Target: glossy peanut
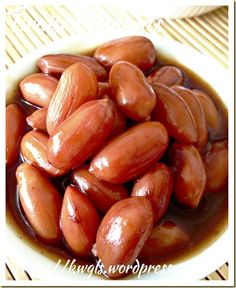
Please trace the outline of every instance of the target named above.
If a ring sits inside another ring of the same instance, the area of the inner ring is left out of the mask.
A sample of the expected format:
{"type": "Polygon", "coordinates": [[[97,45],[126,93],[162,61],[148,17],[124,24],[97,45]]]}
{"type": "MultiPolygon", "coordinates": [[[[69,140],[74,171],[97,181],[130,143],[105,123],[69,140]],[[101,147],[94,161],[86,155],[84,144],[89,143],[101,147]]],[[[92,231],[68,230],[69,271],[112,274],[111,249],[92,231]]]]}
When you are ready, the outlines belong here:
{"type": "Polygon", "coordinates": [[[189,108],[191,112],[195,122],[197,135],[197,141],[195,145],[199,150],[199,152],[203,150],[208,140],[208,131],[204,111],[201,105],[193,92],[190,90],[181,86],[172,86],[172,89],[176,92],[177,92],[180,97],[185,101],[189,108]]]}
{"type": "Polygon", "coordinates": [[[65,120],[78,108],[83,104],[88,101],[96,99],[98,96],[98,86],[96,77],[92,70],[85,65],[78,62],[78,63],[72,65],[65,70],[62,75],[60,79],[59,83],[55,92],[48,108],[47,119],[47,130],[50,135],[54,132],[57,127],[65,120]]]}
{"type": "Polygon", "coordinates": [[[121,60],[127,61],[133,64],[139,68],[143,71],[150,69],[153,65],[155,61],[156,57],[156,52],[155,48],[150,40],[145,37],[141,36],[131,36],[127,37],[123,37],[105,43],[98,47],[95,52],[94,57],[107,68],[109,69],[116,63],[121,60]]]}
{"type": "Polygon", "coordinates": [[[209,149],[204,157],[204,161],[206,173],[206,190],[209,192],[215,193],[221,191],[225,191],[223,190],[227,187],[228,181],[228,144],[227,140],[220,140],[212,143],[209,149]]]}
{"type": "Polygon", "coordinates": [[[151,204],[147,198],[143,197],[130,197],[132,198],[125,199],[118,202],[112,206],[103,219],[99,227],[97,234],[96,243],[97,255],[102,262],[108,276],[112,278],[116,278],[123,275],[116,272],[109,271],[109,266],[111,270],[111,265],[131,265],[135,261],[151,232],[153,224],[153,216],[151,204]]]}
{"type": "Polygon", "coordinates": [[[99,179],[114,183],[123,183],[144,173],[146,169],[160,159],[167,147],[169,141],[167,132],[165,128],[161,123],[155,122],[146,122],[137,125],[129,129],[112,140],[95,156],[90,165],[89,171],[99,179]]]}
{"type": "Polygon", "coordinates": [[[146,242],[140,254],[140,258],[146,262],[150,263],[165,258],[170,258],[174,254],[178,252],[186,246],[189,240],[189,237],[182,227],[171,221],[166,221],[153,228],[150,236],[146,242]]]}
{"type": "Polygon", "coordinates": [[[90,68],[94,73],[99,81],[105,81],[107,78],[107,73],[103,66],[95,59],[91,57],[82,55],[59,54],[58,54],[53,54],[49,55],[46,55],[42,57],[38,60],[37,64],[40,70],[45,73],[54,75],[58,77],[59,76],[63,73],[65,69],[74,64],[78,62],[84,64],[90,68]]]}
{"type": "Polygon", "coordinates": [[[154,224],[164,215],[167,210],[171,195],[173,187],[173,173],[169,167],[162,163],[158,163],[141,177],[135,184],[132,191],[131,196],[143,196],[147,197],[150,201],[152,205],[153,212],[154,218],[154,224]]]}
{"type": "Polygon", "coordinates": [[[7,106],[6,111],[6,164],[9,169],[17,160],[19,155],[19,147],[22,135],[24,134],[26,124],[25,119],[25,114],[21,107],[16,104],[11,104],[7,106]]]}
{"type": "Polygon", "coordinates": [[[116,102],[121,110],[125,115],[133,120],[138,121],[150,120],[150,115],[155,105],[156,101],[156,97],[154,92],[152,88],[148,83],[144,75],[141,70],[134,65],[128,62],[120,61],[113,66],[110,72],[109,77],[109,82],[112,90],[113,96],[116,102]]]}
{"type": "Polygon", "coordinates": [[[117,202],[123,199],[128,198],[128,192],[126,188],[122,185],[114,184],[97,179],[97,178],[88,171],[88,166],[84,165],[83,166],[75,169],[72,174],[72,181],[76,187],[78,187],[81,191],[87,195],[90,200],[94,205],[98,211],[102,213],[106,213],[111,207],[113,205],[117,202]]]}
{"type": "Polygon", "coordinates": [[[175,180],[173,192],[175,197],[178,202],[182,204],[191,208],[196,208],[198,205],[205,191],[206,183],[206,174],[203,162],[198,150],[195,146],[181,143],[175,143],[170,147],[169,154],[170,160],[172,165],[175,172],[175,180]]]}
{"type": "Polygon", "coordinates": [[[56,129],[54,133],[50,138],[48,144],[48,149],[47,154],[49,162],[55,167],[66,170],[71,169],[82,164],[86,160],[90,157],[90,156],[106,139],[110,133],[113,126],[114,118],[114,113],[113,106],[108,98],[99,100],[90,101],[84,104],[78,109],[56,129]]]}
{"type": "Polygon", "coordinates": [[[208,128],[212,129],[216,129],[218,125],[218,112],[216,107],[213,101],[205,92],[198,89],[192,89],[193,92],[199,101],[204,111],[205,116],[208,128]]]}
{"type": "Polygon", "coordinates": [[[48,107],[50,103],[52,97],[56,89],[58,84],[58,80],[52,76],[41,73],[36,73],[30,75],[21,81],[19,85],[21,93],[23,98],[30,103],[40,107],[48,107]]]}
{"type": "Polygon", "coordinates": [[[196,125],[191,112],[185,101],[172,89],[161,83],[154,83],[153,87],[156,94],[156,105],[153,111],[152,115],[152,119],[159,121],[165,126],[170,136],[182,142],[187,143],[196,143],[197,139],[196,125]]]}
{"type": "Polygon", "coordinates": [[[106,95],[110,96],[111,94],[112,93],[111,88],[109,84],[109,82],[98,82],[98,98],[101,98],[106,95]]]}
{"type": "Polygon", "coordinates": [[[40,239],[48,243],[53,243],[58,242],[61,238],[61,234],[59,224],[59,220],[62,202],[60,194],[43,173],[33,166],[26,163],[22,163],[17,169],[16,173],[20,202],[24,211],[25,215],[31,226],[40,239]]]}
{"type": "Polygon", "coordinates": [[[184,75],[182,71],[177,67],[173,66],[164,66],[151,73],[147,78],[148,82],[151,83],[160,82],[166,85],[167,86],[178,85],[182,85],[184,82],[184,75]]]}
{"type": "Polygon", "coordinates": [[[46,122],[47,112],[47,107],[46,107],[39,109],[34,112],[29,116],[26,118],[27,124],[33,128],[33,129],[37,129],[42,131],[47,132],[46,122]]]}
{"type": "Polygon", "coordinates": [[[26,162],[35,166],[44,172],[47,176],[52,177],[56,177],[61,176],[67,173],[68,171],[66,170],[58,169],[53,166],[48,162],[47,155],[47,149],[48,139],[49,139],[48,135],[39,131],[35,131],[33,130],[24,135],[22,139],[21,144],[21,151],[22,155],[26,162]]]}
{"type": "Polygon", "coordinates": [[[62,232],[66,242],[69,248],[73,253],[75,255],[81,257],[88,258],[91,253],[91,249],[96,240],[96,235],[98,227],[100,223],[100,219],[97,212],[89,200],[88,197],[72,186],[68,186],[66,190],[64,195],[62,208],[60,220],[62,232]]]}

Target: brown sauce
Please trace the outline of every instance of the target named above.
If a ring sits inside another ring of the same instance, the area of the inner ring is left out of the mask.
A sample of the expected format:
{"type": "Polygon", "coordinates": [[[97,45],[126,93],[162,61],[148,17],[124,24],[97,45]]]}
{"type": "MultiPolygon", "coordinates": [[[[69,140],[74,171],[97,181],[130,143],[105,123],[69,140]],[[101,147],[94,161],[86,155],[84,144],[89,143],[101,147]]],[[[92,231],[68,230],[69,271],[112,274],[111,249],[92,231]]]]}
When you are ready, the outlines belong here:
{"type": "MultiPolygon", "coordinates": [[[[175,223],[179,224],[187,231],[190,236],[189,244],[181,250],[177,251],[176,254],[158,260],[158,263],[152,261],[146,264],[159,264],[166,263],[174,264],[185,260],[192,257],[205,249],[212,243],[224,232],[227,227],[228,213],[228,192],[226,190],[216,194],[205,193],[198,207],[194,209],[189,209],[181,207],[172,199],[167,212],[163,217],[160,222],[164,220],[174,220],[175,223]]],[[[56,265],[57,261],[61,259],[63,264],[69,259],[74,259],[67,249],[63,241],[56,246],[47,245],[40,241],[35,234],[28,223],[20,206],[16,182],[15,172],[17,167],[22,160],[20,159],[15,166],[7,170],[6,176],[7,190],[7,222],[15,230],[17,235],[33,249],[54,260],[56,265]]],[[[161,64],[159,62],[158,66],[167,65],[174,65],[180,68],[185,74],[185,81],[184,86],[190,88],[198,88],[204,90],[212,99],[216,105],[221,125],[221,132],[213,136],[209,130],[209,143],[215,140],[222,139],[227,139],[228,129],[228,116],[226,108],[212,87],[191,71],[182,66],[178,63],[169,62],[163,58],[161,64]]],[[[58,178],[51,181],[56,185],[62,196],[66,187],[69,183],[69,175],[58,178]]],[[[28,115],[32,113],[36,108],[20,100],[18,96],[16,102],[22,106],[28,115]]],[[[77,259],[76,264],[86,264],[84,260],[77,259]]],[[[95,263],[97,259],[92,259],[90,263],[95,263]]],[[[130,187],[131,182],[126,185],[130,187]]]]}

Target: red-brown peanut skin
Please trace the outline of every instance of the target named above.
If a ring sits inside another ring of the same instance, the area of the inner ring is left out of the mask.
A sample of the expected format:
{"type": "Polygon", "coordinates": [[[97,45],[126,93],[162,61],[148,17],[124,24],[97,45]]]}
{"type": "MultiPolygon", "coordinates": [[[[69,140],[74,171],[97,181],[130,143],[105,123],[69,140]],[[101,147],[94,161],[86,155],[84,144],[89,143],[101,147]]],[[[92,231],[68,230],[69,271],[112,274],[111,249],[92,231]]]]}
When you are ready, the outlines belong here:
{"type": "Polygon", "coordinates": [[[188,89],[181,86],[172,86],[171,88],[185,101],[189,108],[193,116],[196,125],[197,137],[197,142],[195,145],[199,150],[199,152],[203,150],[208,140],[208,131],[204,111],[199,101],[191,90],[188,89]]]}
{"type": "Polygon", "coordinates": [[[63,73],[60,79],[59,83],[48,108],[47,119],[46,124],[48,133],[51,135],[60,124],[65,120],[78,108],[83,104],[88,101],[97,99],[98,95],[98,86],[96,77],[92,70],[85,65],[80,63],[76,63],[68,67],[63,73]]]}
{"type": "Polygon", "coordinates": [[[99,227],[97,234],[96,243],[97,255],[102,262],[106,271],[106,274],[111,278],[116,278],[122,276],[118,271],[113,273],[108,269],[113,265],[131,265],[135,261],[151,232],[153,225],[153,217],[152,208],[149,200],[145,197],[132,197],[120,201],[113,205],[104,217],[99,227]]]}
{"type": "Polygon", "coordinates": [[[208,128],[211,129],[216,129],[219,123],[218,122],[218,112],[216,107],[213,101],[205,92],[198,89],[193,89],[192,91],[199,101],[204,111],[205,116],[208,128]]]}
{"type": "Polygon", "coordinates": [[[61,233],[59,225],[59,221],[62,202],[60,194],[43,173],[33,166],[26,163],[24,163],[17,167],[16,173],[20,202],[23,208],[25,214],[29,222],[33,229],[40,239],[47,243],[53,243],[58,242],[61,238],[61,233]]]}
{"type": "Polygon", "coordinates": [[[46,107],[39,109],[34,112],[29,116],[26,118],[27,124],[33,128],[33,129],[37,129],[42,131],[47,132],[46,122],[47,112],[47,107],[46,107]]]}
{"type": "Polygon", "coordinates": [[[99,88],[98,95],[99,95],[98,98],[102,98],[104,96],[109,95],[109,97],[112,93],[111,88],[109,84],[109,82],[98,82],[98,90],[99,88]]]}
{"type": "Polygon", "coordinates": [[[22,96],[28,102],[40,107],[48,107],[52,97],[56,89],[58,84],[58,80],[52,76],[41,73],[36,73],[30,75],[21,81],[19,85],[22,96]]]}
{"type": "Polygon", "coordinates": [[[25,134],[21,142],[21,152],[23,157],[27,163],[31,164],[44,172],[47,176],[52,177],[58,177],[63,175],[67,173],[68,171],[66,170],[58,169],[53,166],[48,162],[47,157],[47,147],[48,139],[49,139],[48,135],[39,131],[34,131],[33,130],[25,134]]]}
{"type": "Polygon", "coordinates": [[[99,212],[106,213],[111,207],[113,205],[117,202],[123,199],[128,198],[128,192],[126,188],[122,185],[114,184],[103,181],[98,179],[88,171],[88,166],[84,165],[75,169],[72,174],[72,181],[77,188],[87,195],[90,200],[99,212]]]}
{"type": "Polygon", "coordinates": [[[102,99],[100,100],[96,100],[90,101],[84,104],[79,108],[55,130],[54,134],[49,138],[48,145],[47,154],[49,162],[54,166],[61,169],[68,170],[78,166],[88,159],[105,140],[110,133],[114,122],[114,111],[109,99],[102,99]]]}
{"type": "Polygon", "coordinates": [[[150,120],[150,115],[155,105],[156,101],[156,97],[154,92],[152,88],[148,83],[144,75],[141,70],[134,65],[128,62],[124,61],[118,61],[112,68],[109,75],[109,82],[112,90],[113,96],[116,102],[121,110],[125,115],[133,120],[138,121],[150,120]]]}
{"type": "Polygon", "coordinates": [[[91,251],[92,245],[95,243],[97,230],[100,223],[100,219],[97,212],[89,200],[88,197],[72,186],[68,186],[66,190],[64,195],[63,202],[60,219],[61,227],[64,237],[69,248],[73,253],[74,255],[85,258],[89,258],[91,251]]]}
{"type": "Polygon", "coordinates": [[[184,75],[182,71],[178,68],[174,66],[164,66],[151,73],[147,78],[148,82],[151,83],[160,82],[166,85],[167,86],[178,85],[182,85],[184,82],[184,75]]]}
{"type": "Polygon", "coordinates": [[[205,191],[206,183],[206,174],[203,162],[198,150],[195,146],[188,144],[178,143],[174,143],[170,148],[169,153],[169,157],[174,169],[175,173],[175,180],[173,192],[175,197],[178,202],[188,207],[193,208],[197,207],[205,191]]]}
{"type": "Polygon", "coordinates": [[[121,60],[127,61],[133,64],[143,71],[146,71],[152,67],[155,62],[156,57],[156,53],[155,48],[150,40],[145,37],[141,36],[130,36],[128,37],[124,37],[112,40],[103,44],[97,48],[95,52],[94,57],[107,68],[109,69],[116,63],[121,60]]]}
{"type": "Polygon", "coordinates": [[[19,153],[19,147],[22,135],[24,134],[26,124],[24,111],[16,104],[11,104],[7,106],[6,111],[6,164],[9,169],[16,161],[17,161],[19,153]]]}
{"type": "Polygon", "coordinates": [[[215,193],[222,191],[227,187],[228,181],[228,144],[227,140],[220,140],[212,143],[209,150],[207,152],[204,157],[204,161],[206,173],[207,180],[206,181],[206,189],[208,192],[215,193]]]}
{"type": "Polygon", "coordinates": [[[83,55],[58,54],[49,54],[51,55],[46,55],[42,57],[38,60],[37,64],[40,70],[45,73],[54,75],[58,77],[59,76],[63,73],[65,69],[74,64],[78,62],[83,64],[89,67],[94,73],[99,81],[103,81],[107,80],[108,75],[104,67],[95,59],[91,57],[83,55]]]}
{"type": "Polygon", "coordinates": [[[135,184],[132,191],[131,196],[144,196],[148,198],[151,202],[154,216],[154,224],[164,215],[167,210],[171,195],[173,187],[173,175],[172,171],[169,167],[162,163],[157,163],[154,167],[150,169],[147,173],[138,180],[135,184]]]}
{"type": "Polygon", "coordinates": [[[169,141],[167,132],[165,128],[161,123],[155,122],[146,122],[137,125],[129,129],[125,132],[119,135],[112,140],[95,156],[90,165],[89,171],[99,179],[114,183],[123,183],[145,172],[146,169],[160,159],[164,153],[168,145],[169,141]]]}
{"type": "Polygon", "coordinates": [[[189,108],[183,99],[179,97],[179,95],[172,89],[161,83],[154,83],[153,87],[156,94],[156,105],[153,111],[152,115],[152,119],[160,122],[164,124],[170,136],[182,142],[187,143],[195,143],[197,140],[197,135],[195,122],[193,118],[192,114],[189,108]]]}
{"type": "Polygon", "coordinates": [[[150,236],[146,242],[140,254],[141,259],[148,263],[154,261],[160,260],[166,257],[167,258],[174,254],[185,247],[189,241],[189,237],[187,233],[179,226],[175,223],[171,221],[166,221],[153,228],[150,236]]]}

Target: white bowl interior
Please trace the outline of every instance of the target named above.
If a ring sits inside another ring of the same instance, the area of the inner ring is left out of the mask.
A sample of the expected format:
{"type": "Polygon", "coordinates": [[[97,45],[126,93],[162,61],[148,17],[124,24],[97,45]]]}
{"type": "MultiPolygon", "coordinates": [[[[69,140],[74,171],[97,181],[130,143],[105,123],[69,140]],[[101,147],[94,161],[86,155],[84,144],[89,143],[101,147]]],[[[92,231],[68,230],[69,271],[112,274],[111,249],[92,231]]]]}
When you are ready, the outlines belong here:
{"type": "MultiPolygon", "coordinates": [[[[211,59],[192,49],[174,41],[147,34],[141,34],[150,38],[156,47],[158,54],[168,58],[175,63],[179,63],[184,66],[193,71],[205,80],[217,93],[226,105],[229,106],[229,97],[226,73],[222,67],[211,59]],[[224,83],[221,82],[224,78],[224,83]]],[[[6,95],[7,103],[12,102],[17,90],[17,86],[20,80],[36,70],[36,60],[43,55],[53,53],[83,53],[94,48],[98,45],[108,40],[121,36],[120,34],[115,34],[109,35],[104,33],[104,35],[83,35],[64,39],[35,51],[26,57],[18,61],[7,73],[6,86],[6,95]]],[[[8,244],[7,255],[13,259],[21,267],[37,278],[42,280],[55,279],[62,281],[67,280],[85,280],[89,276],[86,274],[74,274],[67,271],[55,270],[55,262],[46,256],[41,254],[39,250],[35,250],[24,241],[22,241],[20,232],[15,230],[8,220],[6,235],[8,244]]],[[[227,229],[213,244],[199,254],[190,259],[176,265],[170,270],[157,274],[153,273],[144,275],[139,279],[152,280],[156,279],[161,280],[171,279],[176,281],[180,281],[184,279],[197,280],[204,277],[218,268],[227,261],[229,256],[228,252],[225,248],[230,241],[227,229]]],[[[93,275],[89,278],[97,283],[98,280],[102,281],[102,278],[93,275]]],[[[133,280],[138,279],[134,277],[129,282],[133,280]]],[[[93,282],[88,282],[92,285],[93,282]]]]}

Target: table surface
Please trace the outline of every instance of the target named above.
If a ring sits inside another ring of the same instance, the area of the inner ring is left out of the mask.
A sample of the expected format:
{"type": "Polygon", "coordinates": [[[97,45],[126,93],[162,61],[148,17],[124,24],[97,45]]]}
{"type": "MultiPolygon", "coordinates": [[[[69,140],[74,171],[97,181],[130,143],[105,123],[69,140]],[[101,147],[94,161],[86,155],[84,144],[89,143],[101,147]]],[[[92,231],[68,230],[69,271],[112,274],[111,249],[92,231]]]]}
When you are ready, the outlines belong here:
{"type": "MultiPolygon", "coordinates": [[[[162,19],[158,21],[142,16],[137,16],[129,12],[113,7],[93,4],[73,7],[57,5],[58,6],[6,6],[6,37],[5,64],[7,70],[20,59],[32,51],[49,43],[64,37],[72,35],[78,35],[87,31],[106,31],[107,26],[115,30],[126,30],[127,27],[132,28],[138,32],[147,32],[173,39],[198,50],[203,53],[212,57],[226,69],[228,66],[228,7],[221,7],[211,12],[196,17],[181,19],[162,19]]],[[[7,258],[6,265],[6,280],[33,280],[35,279],[20,267],[15,264],[13,259],[7,258]]],[[[206,280],[224,280],[228,279],[228,263],[226,263],[216,271],[204,278],[206,280]]]]}

